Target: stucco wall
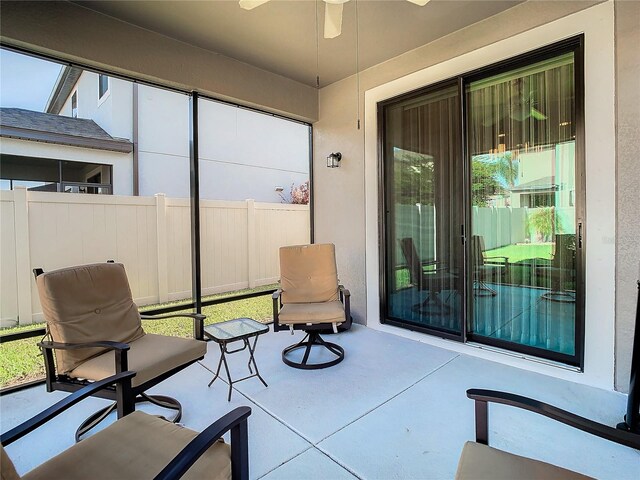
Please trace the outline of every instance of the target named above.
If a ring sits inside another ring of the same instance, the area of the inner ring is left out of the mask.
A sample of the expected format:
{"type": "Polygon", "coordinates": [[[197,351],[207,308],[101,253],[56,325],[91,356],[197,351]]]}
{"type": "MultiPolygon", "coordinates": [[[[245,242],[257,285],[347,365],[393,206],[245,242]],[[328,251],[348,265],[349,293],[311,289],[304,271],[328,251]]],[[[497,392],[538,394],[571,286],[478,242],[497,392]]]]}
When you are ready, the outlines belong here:
{"type": "Polygon", "coordinates": [[[627,392],[629,383],[629,377],[637,295],[636,280],[640,279],[640,218],[637,211],[640,199],[640,55],[637,50],[640,43],[640,1],[615,1],[617,120],[617,213],[616,272],[616,373],[615,377],[616,389],[627,392]]]}
{"type": "Polygon", "coordinates": [[[193,89],[224,99],[264,109],[306,121],[315,121],[317,117],[317,89],[218,54],[131,25],[67,2],[21,2],[3,1],[0,19],[0,37],[5,43],[81,63],[187,90],[193,89]]]}

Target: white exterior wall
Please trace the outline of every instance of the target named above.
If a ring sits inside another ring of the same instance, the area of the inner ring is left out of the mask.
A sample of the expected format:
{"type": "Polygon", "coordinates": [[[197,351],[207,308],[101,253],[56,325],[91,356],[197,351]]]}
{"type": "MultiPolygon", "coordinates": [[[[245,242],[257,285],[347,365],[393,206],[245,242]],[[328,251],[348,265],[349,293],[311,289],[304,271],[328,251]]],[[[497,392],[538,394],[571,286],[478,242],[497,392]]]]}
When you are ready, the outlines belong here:
{"type": "Polygon", "coordinates": [[[102,98],[98,98],[99,90],[98,83],[99,75],[93,72],[83,71],[74,88],[61,109],[60,115],[71,116],[71,100],[73,93],[77,91],[78,111],[77,118],[91,119],[113,137],[124,138],[131,141],[133,137],[133,106],[132,102],[133,96],[131,82],[109,77],[109,89],[102,98]]]}
{"type": "Polygon", "coordinates": [[[132,181],[132,153],[124,153],[62,145],[8,138],[2,137],[0,141],[0,150],[3,154],[71,161],[85,163],[98,163],[112,166],[113,177],[112,182],[114,195],[132,195],[133,190],[132,181]]]}
{"type": "Polygon", "coordinates": [[[140,85],[138,92],[138,126],[139,195],[146,196],[161,193],[174,198],[190,198],[189,129],[189,96],[151,87],[140,85]]]}
{"type": "Polygon", "coordinates": [[[276,186],[283,187],[285,196],[289,195],[292,184],[297,186],[309,179],[309,126],[221,103],[204,100],[199,103],[200,124],[199,122],[201,197],[208,199],[240,200],[254,197],[257,201],[278,202],[282,199],[275,190],[276,186]]]}
{"type": "MultiPolygon", "coordinates": [[[[213,101],[199,100],[199,114],[200,193],[203,200],[243,200],[249,198],[264,202],[280,202],[281,198],[275,190],[276,186],[282,187],[288,196],[292,184],[298,185],[309,180],[309,126],[213,101]]],[[[146,86],[139,86],[138,101],[138,114],[139,122],[138,145],[140,195],[151,195],[162,192],[171,197],[186,198],[190,197],[189,138],[189,99],[186,95],[146,86]]]]}

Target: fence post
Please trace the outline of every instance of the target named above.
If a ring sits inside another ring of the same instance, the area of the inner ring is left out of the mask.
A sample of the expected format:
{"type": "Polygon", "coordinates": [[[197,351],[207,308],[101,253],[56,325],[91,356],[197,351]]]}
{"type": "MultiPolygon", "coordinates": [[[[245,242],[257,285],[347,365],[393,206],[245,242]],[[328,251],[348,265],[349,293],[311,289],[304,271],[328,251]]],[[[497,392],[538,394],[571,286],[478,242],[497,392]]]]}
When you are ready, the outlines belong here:
{"type": "Polygon", "coordinates": [[[166,197],[164,193],[155,193],[156,205],[156,231],[157,253],[158,294],[158,299],[159,303],[164,303],[168,301],[168,262],[167,239],[166,197]]]}
{"type": "Polygon", "coordinates": [[[256,257],[257,241],[255,233],[255,201],[252,199],[246,199],[247,209],[247,246],[248,276],[248,284],[249,288],[255,288],[257,275],[256,257]]]}
{"type": "Polygon", "coordinates": [[[30,255],[29,227],[28,210],[28,196],[26,187],[19,186],[14,189],[14,211],[15,233],[16,255],[16,273],[18,304],[18,325],[32,324],[33,322],[31,280],[32,277],[30,255]]]}

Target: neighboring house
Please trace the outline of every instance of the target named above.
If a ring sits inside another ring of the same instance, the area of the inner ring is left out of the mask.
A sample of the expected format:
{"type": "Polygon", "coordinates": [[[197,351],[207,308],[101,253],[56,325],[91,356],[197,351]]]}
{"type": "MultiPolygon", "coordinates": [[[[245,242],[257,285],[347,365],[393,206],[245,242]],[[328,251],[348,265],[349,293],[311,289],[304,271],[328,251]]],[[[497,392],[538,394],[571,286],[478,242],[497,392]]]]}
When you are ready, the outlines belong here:
{"type": "Polygon", "coordinates": [[[0,188],[9,189],[21,184],[35,190],[83,193],[94,193],[128,195],[132,193],[130,182],[133,146],[129,140],[111,136],[93,120],[67,117],[15,108],[0,108],[0,188]]]}
{"type": "Polygon", "coordinates": [[[575,146],[572,141],[559,144],[540,151],[523,153],[519,155],[518,182],[516,186],[511,189],[510,206],[515,207],[527,207],[532,208],[553,206],[558,207],[575,207],[575,174],[572,165],[575,146]]]}
{"type": "MultiPolygon", "coordinates": [[[[90,118],[111,135],[128,139],[135,147],[131,157],[126,188],[120,188],[136,195],[146,196],[161,192],[170,197],[190,197],[188,96],[66,66],[61,72],[46,107],[48,113],[69,117],[90,118]]],[[[199,129],[200,181],[201,199],[242,200],[249,198],[265,202],[281,202],[280,192],[287,194],[293,185],[299,185],[309,180],[309,125],[214,101],[202,101],[200,107],[199,129]]],[[[114,192],[120,187],[114,182],[114,192]]]]}

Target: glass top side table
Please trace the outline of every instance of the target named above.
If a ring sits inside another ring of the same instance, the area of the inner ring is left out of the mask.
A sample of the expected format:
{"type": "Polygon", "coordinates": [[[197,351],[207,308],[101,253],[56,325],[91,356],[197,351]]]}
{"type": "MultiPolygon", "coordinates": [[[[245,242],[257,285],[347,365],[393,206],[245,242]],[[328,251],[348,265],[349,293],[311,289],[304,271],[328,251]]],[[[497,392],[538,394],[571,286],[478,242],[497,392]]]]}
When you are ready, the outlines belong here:
{"type": "Polygon", "coordinates": [[[269,332],[269,326],[248,318],[239,318],[231,320],[205,326],[204,331],[205,336],[217,343],[220,349],[221,355],[213,378],[208,385],[210,387],[219,376],[221,367],[224,364],[229,386],[228,402],[231,398],[233,384],[245,380],[256,377],[267,387],[267,384],[260,374],[254,356],[256,346],[259,335],[269,332]],[[226,357],[226,354],[232,354],[245,350],[246,348],[249,352],[248,368],[251,375],[232,381],[226,357]],[[238,341],[242,341],[244,346],[231,350],[228,349],[229,344],[238,341]],[[251,338],[255,339],[251,343],[251,338]]]}

